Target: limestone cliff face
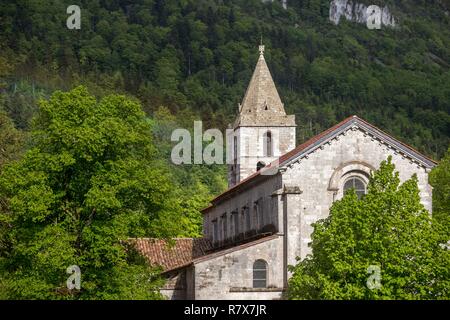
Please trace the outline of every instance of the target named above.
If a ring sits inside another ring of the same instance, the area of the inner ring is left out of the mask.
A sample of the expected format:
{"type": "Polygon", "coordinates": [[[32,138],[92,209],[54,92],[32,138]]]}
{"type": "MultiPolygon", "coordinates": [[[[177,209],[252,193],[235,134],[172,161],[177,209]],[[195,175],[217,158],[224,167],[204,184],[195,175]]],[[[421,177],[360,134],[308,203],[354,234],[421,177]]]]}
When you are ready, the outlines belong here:
{"type": "MultiPolygon", "coordinates": [[[[338,25],[342,17],[349,21],[366,24],[368,16],[367,11],[367,5],[352,1],[348,0],[333,0],[330,4],[330,19],[334,24],[338,25]]],[[[381,21],[382,25],[386,26],[395,27],[397,24],[388,7],[386,6],[381,9],[381,21]]]]}

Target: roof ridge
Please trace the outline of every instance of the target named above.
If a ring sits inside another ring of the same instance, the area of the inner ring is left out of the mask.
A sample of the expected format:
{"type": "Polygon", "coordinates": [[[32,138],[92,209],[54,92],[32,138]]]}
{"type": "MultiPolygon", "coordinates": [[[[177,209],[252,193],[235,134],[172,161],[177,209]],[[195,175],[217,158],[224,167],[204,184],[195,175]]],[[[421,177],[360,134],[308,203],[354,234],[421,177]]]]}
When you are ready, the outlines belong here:
{"type": "Polygon", "coordinates": [[[425,155],[413,147],[402,141],[392,136],[386,132],[372,124],[365,120],[356,116],[358,120],[359,120],[370,127],[379,131],[385,135],[393,139],[397,142],[413,151],[431,162],[435,163],[435,164],[439,163],[437,161],[425,155]]]}

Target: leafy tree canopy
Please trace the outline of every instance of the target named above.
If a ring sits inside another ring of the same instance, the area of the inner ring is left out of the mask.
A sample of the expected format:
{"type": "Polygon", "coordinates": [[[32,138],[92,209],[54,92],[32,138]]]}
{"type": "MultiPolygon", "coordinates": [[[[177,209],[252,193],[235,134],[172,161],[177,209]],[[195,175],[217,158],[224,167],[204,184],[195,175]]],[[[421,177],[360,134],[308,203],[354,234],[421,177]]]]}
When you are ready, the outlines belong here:
{"type": "Polygon", "coordinates": [[[367,194],[360,201],[353,190],[349,192],[341,200],[334,203],[327,218],[314,223],[314,231],[312,235],[312,254],[289,269],[294,274],[289,282],[289,298],[294,299],[448,299],[450,295],[450,251],[443,246],[441,229],[433,225],[431,217],[420,202],[416,175],[402,184],[390,158],[381,163],[380,169],[371,175],[367,194]],[[371,275],[369,266],[374,266],[380,270],[379,286],[369,288],[368,283],[371,275]]]}
{"type": "Polygon", "coordinates": [[[6,162],[16,159],[20,155],[23,142],[24,138],[24,134],[20,131],[16,129],[13,123],[9,117],[0,108],[0,173],[2,168],[6,162]]]}
{"type": "Polygon", "coordinates": [[[446,154],[440,162],[438,166],[434,168],[430,174],[430,182],[433,187],[433,218],[438,221],[449,227],[449,233],[450,231],[450,146],[446,154]]]}
{"type": "Polygon", "coordinates": [[[179,234],[182,227],[179,223],[181,210],[173,199],[170,178],[166,168],[154,165],[157,152],[152,141],[151,128],[139,104],[135,100],[119,95],[109,95],[99,101],[83,87],[78,87],[69,92],[55,92],[49,100],[42,100],[32,127],[30,148],[21,160],[6,166],[0,176],[0,194],[7,199],[0,212],[0,297],[5,298],[52,299],[56,298],[109,299],[123,298],[127,299],[158,298],[156,289],[160,284],[155,270],[146,265],[127,243],[128,237],[167,237],[179,234]],[[82,283],[80,292],[70,294],[65,291],[66,267],[77,265],[81,268],[82,283]]]}

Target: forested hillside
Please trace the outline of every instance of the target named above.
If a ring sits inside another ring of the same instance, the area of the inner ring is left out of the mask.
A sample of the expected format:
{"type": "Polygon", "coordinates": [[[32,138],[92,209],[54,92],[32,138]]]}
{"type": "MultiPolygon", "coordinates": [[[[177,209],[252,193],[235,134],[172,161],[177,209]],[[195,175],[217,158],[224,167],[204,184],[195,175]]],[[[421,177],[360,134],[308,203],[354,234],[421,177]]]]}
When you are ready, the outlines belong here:
{"type": "MultiPolygon", "coordinates": [[[[329,0],[288,1],[287,11],[277,2],[264,3],[259,0],[196,0],[78,1],[81,11],[81,30],[69,30],[66,26],[67,8],[73,1],[22,0],[0,3],[0,73],[1,107],[20,129],[27,130],[40,97],[47,97],[56,89],[68,90],[79,84],[85,84],[92,93],[100,97],[110,93],[125,93],[138,98],[154,124],[163,162],[168,160],[171,129],[177,127],[192,128],[194,119],[202,119],[205,127],[225,128],[234,118],[257,59],[257,48],[262,38],[266,48],[266,57],[288,112],[296,114],[299,143],[331,126],[348,115],[357,114],[437,160],[444,154],[449,142],[450,110],[450,19],[448,2],[415,0],[403,1],[358,1],[367,4],[388,5],[398,22],[398,27],[371,31],[364,25],[342,20],[337,26],[329,21],[329,0]]],[[[197,179],[199,188],[206,188],[210,195],[224,189],[224,167],[178,169],[177,177],[182,186],[192,186],[191,179],[197,179]]]]}

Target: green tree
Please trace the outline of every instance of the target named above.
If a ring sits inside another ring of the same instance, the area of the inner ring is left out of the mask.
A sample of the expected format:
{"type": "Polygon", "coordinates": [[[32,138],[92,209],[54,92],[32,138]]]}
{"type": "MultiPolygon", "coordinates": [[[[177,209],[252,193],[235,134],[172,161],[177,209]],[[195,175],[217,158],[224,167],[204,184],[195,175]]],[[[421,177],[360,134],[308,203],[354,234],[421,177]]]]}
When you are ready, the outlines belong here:
{"type": "Polygon", "coordinates": [[[420,203],[419,193],[416,175],[401,185],[398,173],[390,159],[381,163],[381,168],[371,176],[367,194],[360,201],[353,191],[349,191],[341,200],[334,203],[327,218],[314,223],[314,231],[312,235],[312,253],[289,270],[294,273],[289,282],[289,298],[294,299],[450,299],[450,251],[441,243],[441,235],[437,229],[433,227],[430,215],[420,203]],[[371,279],[370,266],[374,266],[381,271],[379,285],[369,290],[368,283],[371,279]]]}
{"type": "Polygon", "coordinates": [[[227,186],[225,178],[226,176],[226,166],[217,164],[213,165],[176,165],[171,162],[171,152],[174,144],[171,140],[171,135],[174,130],[181,127],[189,128],[193,137],[193,124],[197,117],[189,112],[182,111],[178,112],[179,118],[175,117],[168,108],[161,106],[154,112],[153,118],[148,121],[152,124],[153,138],[158,147],[159,153],[162,157],[162,165],[166,165],[170,168],[175,186],[174,190],[178,204],[181,209],[182,217],[179,223],[183,232],[178,237],[202,237],[203,218],[200,210],[208,206],[211,198],[225,190],[227,186]]]}
{"type": "Polygon", "coordinates": [[[41,101],[37,116],[34,120],[30,148],[21,160],[5,167],[0,177],[0,194],[7,199],[0,212],[0,297],[11,299],[120,299],[148,299],[161,298],[157,290],[161,283],[156,270],[147,265],[128,243],[129,237],[167,237],[181,233],[178,224],[180,210],[171,199],[172,189],[169,176],[164,167],[154,165],[157,152],[151,138],[151,130],[139,103],[124,96],[110,95],[98,101],[83,87],[78,87],[69,92],[55,92],[50,99],[41,101]],[[81,270],[81,291],[69,292],[66,288],[66,268],[77,264],[81,270]]]}
{"type": "Polygon", "coordinates": [[[433,187],[433,218],[440,222],[445,224],[450,228],[450,147],[444,157],[440,162],[439,165],[432,170],[430,174],[430,182],[433,187]]]}
{"type": "Polygon", "coordinates": [[[21,152],[23,141],[24,136],[22,132],[16,129],[13,123],[5,113],[0,110],[0,173],[6,162],[19,158],[18,157],[21,152]]]}
{"type": "Polygon", "coordinates": [[[13,67],[12,66],[4,57],[0,56],[0,89],[4,89],[3,88],[5,85],[5,83],[2,78],[5,78],[10,75],[11,72],[13,67]]]}

